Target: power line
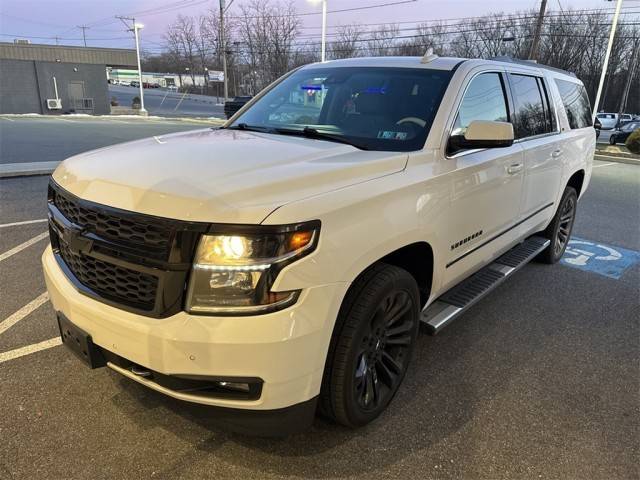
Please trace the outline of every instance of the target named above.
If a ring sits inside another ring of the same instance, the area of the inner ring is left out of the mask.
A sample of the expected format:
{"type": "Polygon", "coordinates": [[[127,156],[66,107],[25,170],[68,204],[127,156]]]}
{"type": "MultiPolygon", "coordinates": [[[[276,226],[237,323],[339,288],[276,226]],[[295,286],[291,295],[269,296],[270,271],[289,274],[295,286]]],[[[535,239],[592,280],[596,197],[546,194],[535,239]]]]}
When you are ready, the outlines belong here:
{"type": "Polygon", "coordinates": [[[80,25],[76,27],[82,30],[82,31],[84,46],[87,47],[86,36],[86,30],[91,27],[89,27],[85,25],[80,25]]]}

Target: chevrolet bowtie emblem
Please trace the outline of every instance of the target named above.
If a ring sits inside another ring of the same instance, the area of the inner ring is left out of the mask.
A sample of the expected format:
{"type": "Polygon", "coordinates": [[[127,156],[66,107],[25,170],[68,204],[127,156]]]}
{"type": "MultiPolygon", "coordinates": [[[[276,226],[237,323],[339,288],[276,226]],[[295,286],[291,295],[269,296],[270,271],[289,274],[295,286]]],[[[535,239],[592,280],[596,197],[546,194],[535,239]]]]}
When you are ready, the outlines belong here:
{"type": "Polygon", "coordinates": [[[70,227],[66,227],[62,229],[62,236],[63,240],[68,246],[71,250],[77,252],[88,253],[91,249],[93,241],[83,236],[83,230],[78,228],[70,227]]]}

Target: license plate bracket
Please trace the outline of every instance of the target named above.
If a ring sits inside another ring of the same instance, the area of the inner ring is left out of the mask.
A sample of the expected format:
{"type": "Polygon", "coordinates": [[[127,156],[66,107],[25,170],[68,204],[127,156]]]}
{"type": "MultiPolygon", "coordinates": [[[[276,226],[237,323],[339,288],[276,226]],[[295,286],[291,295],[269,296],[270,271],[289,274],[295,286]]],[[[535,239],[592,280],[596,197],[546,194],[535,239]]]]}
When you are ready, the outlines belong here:
{"type": "Polygon", "coordinates": [[[79,358],[92,369],[102,367],[106,365],[106,361],[99,348],[94,344],[90,335],[80,328],[75,325],[63,314],[58,311],[57,318],[60,333],[63,344],[68,348],[79,358]]]}

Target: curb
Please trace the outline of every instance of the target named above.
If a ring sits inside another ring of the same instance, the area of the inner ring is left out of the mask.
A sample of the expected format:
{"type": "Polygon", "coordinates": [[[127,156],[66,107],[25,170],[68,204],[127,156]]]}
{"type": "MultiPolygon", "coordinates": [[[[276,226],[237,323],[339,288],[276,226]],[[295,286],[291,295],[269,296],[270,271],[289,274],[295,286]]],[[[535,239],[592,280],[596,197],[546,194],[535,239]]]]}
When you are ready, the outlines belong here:
{"type": "Polygon", "coordinates": [[[47,162],[14,163],[10,164],[0,164],[0,178],[6,178],[24,176],[50,175],[60,163],[60,161],[51,161],[47,162]]]}

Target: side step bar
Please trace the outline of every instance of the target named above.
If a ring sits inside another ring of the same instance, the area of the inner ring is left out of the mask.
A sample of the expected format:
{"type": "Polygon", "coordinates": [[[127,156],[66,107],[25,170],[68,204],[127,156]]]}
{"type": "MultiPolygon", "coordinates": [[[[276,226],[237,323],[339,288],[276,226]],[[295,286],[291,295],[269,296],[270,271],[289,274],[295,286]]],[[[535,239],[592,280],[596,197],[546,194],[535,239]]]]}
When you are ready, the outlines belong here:
{"type": "Polygon", "coordinates": [[[499,285],[508,277],[522,267],[550,245],[550,241],[545,238],[533,236],[508,251],[493,262],[449,290],[423,310],[421,314],[421,322],[425,324],[430,334],[435,335],[471,306],[477,302],[499,285]]]}

